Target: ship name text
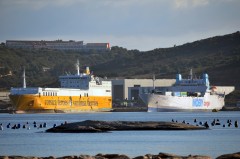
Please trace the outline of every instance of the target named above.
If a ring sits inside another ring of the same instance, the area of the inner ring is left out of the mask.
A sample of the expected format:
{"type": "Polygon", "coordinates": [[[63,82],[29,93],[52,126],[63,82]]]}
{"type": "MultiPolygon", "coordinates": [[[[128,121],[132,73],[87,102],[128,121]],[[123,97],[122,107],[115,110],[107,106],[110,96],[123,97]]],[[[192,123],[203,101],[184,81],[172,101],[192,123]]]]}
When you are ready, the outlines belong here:
{"type": "Polygon", "coordinates": [[[68,100],[45,100],[45,105],[53,105],[58,106],[56,105],[63,106],[70,106],[68,105],[77,106],[98,106],[98,101],[72,101],[72,102],[68,100]]]}

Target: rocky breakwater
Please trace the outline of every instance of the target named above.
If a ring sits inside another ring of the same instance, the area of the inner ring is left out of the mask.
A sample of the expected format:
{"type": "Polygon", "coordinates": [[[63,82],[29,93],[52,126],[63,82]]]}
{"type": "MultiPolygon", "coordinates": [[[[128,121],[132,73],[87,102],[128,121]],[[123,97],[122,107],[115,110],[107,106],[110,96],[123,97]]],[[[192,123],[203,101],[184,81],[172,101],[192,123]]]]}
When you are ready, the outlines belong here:
{"type": "MultiPolygon", "coordinates": [[[[203,155],[194,155],[182,156],[173,154],[165,153],[160,153],[155,155],[153,154],[148,154],[141,156],[134,157],[132,158],[126,155],[122,154],[98,154],[94,156],[88,155],[70,156],[56,157],[52,156],[46,157],[26,156],[0,156],[0,159],[213,159],[209,156],[203,155]]],[[[236,152],[238,153],[228,154],[222,155],[216,158],[217,159],[240,159],[240,152],[236,152]]]]}
{"type": "Polygon", "coordinates": [[[156,155],[151,154],[147,154],[142,156],[139,156],[131,158],[129,156],[122,154],[98,154],[94,156],[87,155],[73,156],[53,157],[55,156],[44,157],[26,156],[0,156],[0,159],[210,159],[212,158],[208,156],[196,155],[181,156],[172,154],[164,153],[160,153],[156,155]]]}
{"type": "Polygon", "coordinates": [[[51,128],[46,130],[46,132],[65,133],[95,133],[100,132],[117,131],[138,130],[196,130],[207,129],[206,127],[200,126],[196,126],[182,123],[155,121],[106,121],[102,121],[86,120],[86,121],[71,123],[62,124],[62,125],[51,128]]]}

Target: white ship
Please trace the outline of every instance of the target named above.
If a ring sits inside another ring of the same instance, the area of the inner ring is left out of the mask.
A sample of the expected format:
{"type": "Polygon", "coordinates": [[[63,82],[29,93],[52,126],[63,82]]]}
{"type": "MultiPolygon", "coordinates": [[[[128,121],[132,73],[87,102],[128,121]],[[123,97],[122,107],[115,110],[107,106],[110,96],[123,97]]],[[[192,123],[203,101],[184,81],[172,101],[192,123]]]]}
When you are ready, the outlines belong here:
{"type": "MultiPolygon", "coordinates": [[[[224,99],[226,94],[228,94],[234,90],[234,87],[215,87],[217,86],[210,87],[209,79],[208,74],[203,74],[202,79],[194,79],[192,75],[192,70],[190,70],[190,79],[182,79],[181,73],[176,75],[176,82],[172,87],[168,87],[161,91],[154,88],[152,92],[145,92],[143,88],[139,94],[140,98],[148,107],[148,112],[163,111],[176,111],[209,110],[220,110],[225,104],[224,99]]],[[[154,84],[154,78],[153,80],[153,86],[154,84]]]]}

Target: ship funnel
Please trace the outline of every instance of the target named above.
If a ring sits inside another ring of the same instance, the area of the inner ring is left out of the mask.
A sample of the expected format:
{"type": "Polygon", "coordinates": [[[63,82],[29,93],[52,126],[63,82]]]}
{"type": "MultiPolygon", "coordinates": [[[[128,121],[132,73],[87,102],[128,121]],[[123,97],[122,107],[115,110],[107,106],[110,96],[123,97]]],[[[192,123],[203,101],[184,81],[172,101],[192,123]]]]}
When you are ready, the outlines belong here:
{"type": "Polygon", "coordinates": [[[204,73],[206,74],[203,74],[203,78],[204,84],[208,87],[206,88],[210,89],[210,85],[209,78],[208,74],[204,73]]]}
{"type": "Polygon", "coordinates": [[[23,76],[23,88],[26,88],[26,82],[25,73],[25,69],[24,67],[22,78],[23,76]]]}
{"type": "Polygon", "coordinates": [[[179,83],[182,79],[182,78],[181,74],[176,74],[176,83],[179,83]]]}
{"type": "Polygon", "coordinates": [[[90,75],[88,74],[90,74],[90,70],[89,67],[86,67],[86,74],[90,75]]]}

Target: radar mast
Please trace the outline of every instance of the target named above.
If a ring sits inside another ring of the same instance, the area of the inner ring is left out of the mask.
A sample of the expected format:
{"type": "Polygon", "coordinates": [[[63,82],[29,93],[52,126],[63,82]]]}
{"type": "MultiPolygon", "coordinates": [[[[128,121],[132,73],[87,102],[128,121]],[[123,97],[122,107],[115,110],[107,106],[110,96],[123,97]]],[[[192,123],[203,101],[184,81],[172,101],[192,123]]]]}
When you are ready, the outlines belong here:
{"type": "Polygon", "coordinates": [[[79,60],[77,60],[76,67],[77,71],[77,75],[80,75],[80,67],[79,60]]]}
{"type": "Polygon", "coordinates": [[[23,76],[23,88],[26,88],[26,84],[25,71],[25,66],[23,72],[22,78],[23,76]]]}

